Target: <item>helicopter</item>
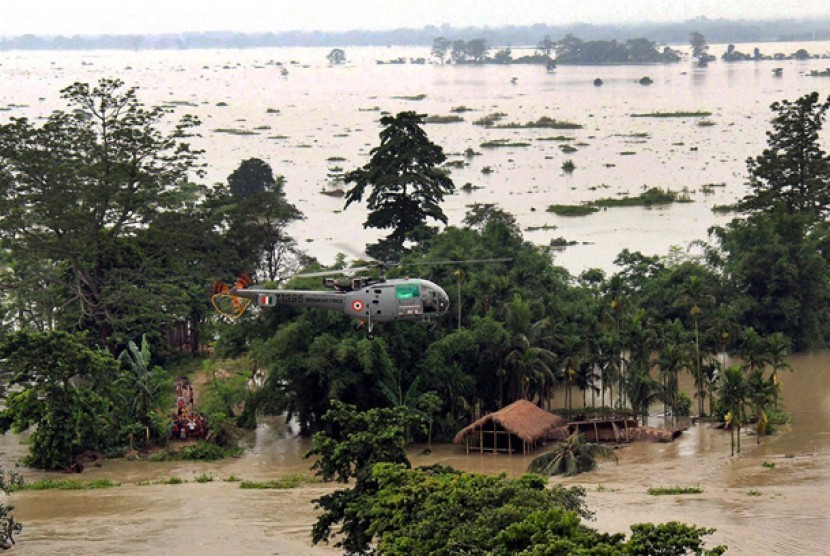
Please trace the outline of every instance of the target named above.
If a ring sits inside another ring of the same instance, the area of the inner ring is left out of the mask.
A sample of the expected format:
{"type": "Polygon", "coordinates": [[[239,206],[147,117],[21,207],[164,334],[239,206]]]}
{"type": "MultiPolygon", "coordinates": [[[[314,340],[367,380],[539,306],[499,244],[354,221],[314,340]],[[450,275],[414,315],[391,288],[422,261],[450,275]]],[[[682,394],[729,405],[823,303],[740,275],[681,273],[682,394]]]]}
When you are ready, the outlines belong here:
{"type": "MultiPolygon", "coordinates": [[[[366,327],[366,338],[374,339],[374,327],[376,323],[399,321],[427,320],[433,328],[436,324],[435,319],[448,312],[450,305],[449,296],[438,284],[422,278],[386,278],[386,269],[401,263],[373,261],[368,265],[349,268],[299,274],[294,277],[322,277],[324,286],[334,291],[271,289],[253,287],[253,281],[248,274],[242,274],[233,286],[221,283],[215,284],[211,302],[221,314],[233,319],[239,318],[253,302],[260,307],[283,305],[340,311],[358,320],[354,325],[355,331],[366,327]],[[377,269],[378,277],[358,274],[373,269],[377,269]],[[345,281],[332,278],[332,276],[355,274],[345,281]]],[[[433,265],[508,262],[513,258],[431,261],[406,264],[433,265]]]]}

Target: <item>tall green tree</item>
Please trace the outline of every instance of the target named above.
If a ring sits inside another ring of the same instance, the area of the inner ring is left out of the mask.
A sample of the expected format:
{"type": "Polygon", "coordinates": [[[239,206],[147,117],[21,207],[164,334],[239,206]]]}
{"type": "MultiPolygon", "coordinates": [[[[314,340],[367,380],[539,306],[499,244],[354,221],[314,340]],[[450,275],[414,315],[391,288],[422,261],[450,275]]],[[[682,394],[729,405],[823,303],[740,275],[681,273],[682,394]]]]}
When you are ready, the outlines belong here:
{"type": "Polygon", "coordinates": [[[727,410],[731,436],[731,455],[735,454],[736,444],[735,440],[737,432],[737,453],[741,452],[740,438],[741,428],[744,421],[745,406],[748,393],[746,379],[743,370],[737,366],[731,366],[724,369],[719,380],[718,391],[721,406],[727,410]]]}
{"type": "Polygon", "coordinates": [[[113,406],[112,385],[117,369],[116,361],[108,352],[87,346],[82,338],[63,332],[36,332],[20,331],[7,336],[0,344],[0,354],[4,404],[4,408],[0,413],[0,431],[5,432],[12,429],[16,434],[36,426],[31,436],[30,453],[25,463],[34,467],[49,470],[64,469],[71,465],[77,455],[86,450],[102,451],[112,443],[115,430],[112,420],[113,406]]]}
{"type": "Polygon", "coordinates": [[[61,92],[70,110],[53,112],[39,124],[17,117],[0,127],[0,245],[10,252],[18,270],[33,266],[44,272],[41,279],[61,291],[57,298],[42,300],[27,292],[35,287],[25,269],[13,275],[12,291],[20,292],[31,308],[38,301],[40,313],[52,313],[65,324],[93,330],[103,345],[120,326],[112,318],[125,312],[133,314],[151,302],[157,309],[163,291],[168,302],[166,319],[173,319],[186,293],[162,285],[170,276],[151,267],[162,246],[146,243],[138,246],[136,239],[164,215],[184,209],[199,191],[189,181],[190,172],[200,173],[196,166],[198,155],[185,141],[198,121],[188,115],[169,125],[169,109],[143,106],[135,90],[116,79],[101,79],[97,84],[75,83],[61,92]],[[145,296],[144,303],[132,293],[140,289],[158,292],[156,296],[145,296]],[[133,267],[129,272],[119,272],[125,260],[133,267]]]}
{"type": "Polygon", "coordinates": [[[441,36],[434,39],[433,44],[431,51],[432,56],[436,58],[443,64],[445,63],[446,57],[451,47],[451,41],[445,37],[441,36]]]}
{"type": "Polygon", "coordinates": [[[822,102],[819,97],[819,93],[814,91],[793,101],[785,100],[773,103],[770,108],[775,115],[772,119],[772,129],[767,132],[767,146],[761,154],[747,160],[750,191],[739,203],[740,210],[745,213],[770,212],[780,210],[790,214],[802,214],[818,220],[830,211],[830,157],[822,147],[819,133],[822,129],[830,104],[830,96],[822,102]]]}
{"type": "Polygon", "coordinates": [[[447,159],[442,148],[430,141],[422,127],[425,121],[425,115],[406,110],[394,116],[385,116],[379,121],[384,127],[380,134],[380,145],[372,149],[370,161],[363,167],[347,173],[344,178],[345,183],[354,184],[346,193],[346,208],[366,197],[369,212],[364,228],[392,229],[389,236],[368,250],[371,255],[385,258],[403,252],[405,241],[416,238],[415,232],[431,219],[446,223],[447,219],[440,205],[446,195],[454,192],[454,184],[445,171],[438,166],[447,159]]]}
{"type": "Polygon", "coordinates": [[[704,36],[696,31],[691,33],[690,38],[690,43],[692,51],[692,58],[696,60],[700,66],[705,66],[708,64],[709,58],[708,50],[709,46],[704,36]]]}

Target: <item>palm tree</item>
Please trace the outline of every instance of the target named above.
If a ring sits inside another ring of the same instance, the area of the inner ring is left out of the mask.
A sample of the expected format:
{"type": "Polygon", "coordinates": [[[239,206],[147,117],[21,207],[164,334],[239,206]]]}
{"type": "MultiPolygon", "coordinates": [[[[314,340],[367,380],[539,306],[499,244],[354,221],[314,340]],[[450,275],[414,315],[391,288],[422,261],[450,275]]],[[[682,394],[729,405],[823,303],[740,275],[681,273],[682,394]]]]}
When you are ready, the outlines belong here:
{"type": "Polygon", "coordinates": [[[692,355],[689,348],[689,336],[679,319],[675,320],[665,325],[660,342],[660,353],[657,361],[662,382],[662,390],[661,394],[664,404],[664,420],[668,423],[668,408],[672,407],[672,421],[674,421],[675,414],[674,407],[678,389],[678,376],[680,371],[689,367],[692,355]]]}
{"type": "Polygon", "coordinates": [[[537,473],[545,475],[558,475],[571,476],[596,469],[598,459],[612,460],[617,461],[617,457],[613,450],[601,445],[586,442],[582,434],[573,434],[564,442],[558,443],[552,450],[534,458],[528,468],[528,472],[537,473]]]}
{"type": "Polygon", "coordinates": [[[689,307],[689,313],[694,322],[695,352],[695,374],[698,391],[698,410],[699,415],[703,415],[703,378],[701,372],[701,363],[699,329],[699,318],[703,312],[703,306],[714,303],[714,297],[706,292],[703,284],[697,275],[693,275],[689,277],[689,282],[684,285],[683,292],[679,301],[680,304],[689,307]]]}
{"type": "Polygon", "coordinates": [[[767,341],[751,327],[744,329],[742,342],[739,348],[738,353],[743,362],[742,366],[744,370],[751,371],[755,369],[763,369],[769,364],[770,360],[767,341]]]}
{"type": "Polygon", "coordinates": [[[791,351],[792,343],[790,339],[782,333],[778,332],[769,335],[766,340],[767,346],[768,362],[772,370],[771,379],[775,387],[774,402],[773,406],[776,410],[778,406],[778,399],[780,392],[781,386],[777,371],[786,370],[792,371],[792,368],[787,359],[791,351]]]}
{"type": "Polygon", "coordinates": [[[598,350],[599,350],[597,362],[600,371],[601,393],[601,406],[606,406],[605,399],[605,392],[607,386],[609,390],[610,403],[613,407],[614,389],[614,384],[619,378],[619,343],[616,334],[612,333],[607,333],[600,336],[598,350]]]}
{"type": "Polygon", "coordinates": [[[572,411],[572,399],[571,388],[576,380],[577,371],[581,365],[582,351],[582,340],[580,336],[576,334],[567,334],[562,336],[561,341],[561,351],[562,367],[566,384],[566,407],[570,418],[572,411]]]}
{"type": "Polygon", "coordinates": [[[725,369],[720,378],[718,389],[720,402],[723,407],[727,409],[727,421],[730,426],[731,438],[731,455],[735,455],[735,430],[737,430],[737,450],[740,454],[740,431],[743,420],[744,406],[747,395],[747,386],[745,377],[741,368],[733,365],[725,369]]]}
{"type": "Polygon", "coordinates": [[[556,354],[545,347],[548,341],[547,336],[550,324],[547,318],[531,324],[530,317],[530,305],[517,295],[509,306],[507,312],[507,325],[513,333],[510,342],[510,346],[504,358],[504,364],[508,380],[508,395],[512,401],[519,399],[531,400],[537,395],[539,406],[548,403],[549,392],[556,380],[555,366],[556,362],[556,354]]]}

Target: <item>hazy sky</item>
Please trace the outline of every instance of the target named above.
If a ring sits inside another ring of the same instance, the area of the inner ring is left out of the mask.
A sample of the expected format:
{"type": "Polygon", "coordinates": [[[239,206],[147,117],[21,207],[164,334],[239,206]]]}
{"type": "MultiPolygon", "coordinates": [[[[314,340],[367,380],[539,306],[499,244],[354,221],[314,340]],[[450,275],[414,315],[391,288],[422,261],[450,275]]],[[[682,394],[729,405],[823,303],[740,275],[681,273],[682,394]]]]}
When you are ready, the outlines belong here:
{"type": "Polygon", "coordinates": [[[771,0],[405,0],[5,0],[0,8],[0,36],[12,36],[26,34],[119,34],[222,30],[257,32],[261,31],[383,29],[448,24],[455,26],[478,26],[523,25],[537,23],[557,24],[579,22],[593,23],[684,20],[703,15],[710,18],[750,19],[830,16],[830,2],[823,0],[812,2],[771,0]]]}

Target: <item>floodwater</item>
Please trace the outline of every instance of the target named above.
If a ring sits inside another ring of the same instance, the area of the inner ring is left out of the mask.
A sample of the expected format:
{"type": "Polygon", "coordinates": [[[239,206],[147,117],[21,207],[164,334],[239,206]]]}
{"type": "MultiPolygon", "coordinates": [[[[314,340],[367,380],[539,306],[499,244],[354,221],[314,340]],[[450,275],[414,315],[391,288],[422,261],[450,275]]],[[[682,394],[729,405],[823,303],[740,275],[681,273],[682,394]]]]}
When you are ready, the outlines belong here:
{"type": "MultiPolygon", "coordinates": [[[[343,199],[320,194],[341,187],[331,176],[364,165],[378,140],[380,113],[407,110],[447,116],[454,107],[468,106],[461,123],[427,125],[430,139],[443,146],[450,159],[468,165],[451,171],[458,188],[467,183],[482,188],[455,194],[443,204],[451,224],[459,224],[471,202],[495,203],[516,216],[522,227],[557,227],[527,232],[527,238],[542,245],[559,236],[581,243],[556,254],[557,262],[575,273],[590,267],[611,268],[615,256],[623,247],[663,256],[673,244],[684,247],[692,240],[705,238],[708,227],[728,221],[731,216],[713,214],[712,205],[732,203],[745,193],[745,159],[762,151],[771,115],[769,104],[817,90],[825,97],[830,91],[830,79],[805,75],[830,65],[828,60],[715,63],[704,69],[692,65],[561,67],[551,74],[536,66],[503,66],[377,65],[375,60],[429,56],[429,48],[346,48],[347,65],[328,67],[324,48],[183,51],[0,52],[0,116],[41,117],[63,106],[59,90],[75,81],[91,82],[101,77],[117,77],[140,88],[140,98],[148,104],[169,104],[178,114],[193,113],[204,122],[194,143],[205,151],[206,183],[223,182],[244,158],[260,157],[286,178],[286,194],[308,217],[290,229],[301,247],[328,263],[345,242],[357,250],[378,237],[376,231],[361,229],[366,214],[361,206],[343,210],[343,199]],[[584,217],[559,217],[544,210],[551,204],[568,204],[639,192],[647,186],[686,190],[694,202],[658,208],[614,208],[584,217]],[[580,130],[522,129],[484,129],[471,121],[494,112],[506,113],[503,122],[525,122],[547,116],[583,125],[580,130]],[[632,113],[706,111],[713,113],[707,118],[633,118],[632,113]],[[481,148],[481,142],[500,139],[530,144],[524,147],[481,148]],[[573,138],[574,153],[561,152],[562,141],[543,140],[562,135],[573,138]],[[576,170],[568,176],[560,167],[571,158],[576,170]],[[470,147],[482,154],[467,160],[462,153],[470,147]],[[646,87],[637,82],[644,75],[654,82],[646,87]],[[704,192],[704,184],[724,184],[704,192]],[[604,80],[601,88],[593,85],[595,77],[604,80]],[[782,67],[779,78],[771,70],[782,67]],[[697,125],[703,119],[714,125],[697,125]]],[[[830,52],[830,42],[736,45],[743,52],[790,53],[803,46],[813,53],[830,52]]],[[[720,55],[726,46],[712,44],[710,52],[720,55]]]]}
{"type": "MultiPolygon", "coordinates": [[[[337,187],[329,175],[363,165],[377,142],[379,111],[411,110],[447,116],[453,107],[468,106],[464,123],[428,125],[429,136],[455,160],[470,163],[451,172],[458,187],[468,182],[482,189],[454,194],[444,205],[451,224],[460,224],[468,203],[495,203],[516,215],[522,227],[557,226],[555,230],[528,231],[525,236],[542,245],[559,236],[585,243],[557,253],[556,261],[575,273],[592,266],[610,269],[614,256],[624,247],[664,256],[670,247],[706,237],[706,229],[731,217],[712,213],[712,205],[731,203],[745,193],[745,159],[761,152],[770,120],[769,104],[816,90],[828,96],[830,80],[805,75],[830,65],[828,60],[714,64],[704,70],[685,63],[667,66],[563,67],[549,75],[537,67],[402,65],[377,65],[374,60],[429,55],[426,48],[347,48],[347,65],[329,68],[325,61],[326,49],[282,49],[134,52],[0,52],[0,117],[41,117],[63,106],[58,91],[73,82],[116,76],[138,87],[146,104],[170,103],[179,114],[194,113],[204,121],[195,144],[205,150],[206,183],[223,182],[244,158],[260,157],[286,178],[286,194],[308,217],[290,230],[307,252],[330,263],[343,242],[358,249],[378,236],[361,228],[366,213],[358,206],[342,213],[342,200],[319,193],[337,187]],[[694,202],[659,208],[617,208],[578,218],[558,217],[543,210],[550,204],[571,204],[656,186],[688,191],[694,202]],[[546,116],[583,124],[582,130],[484,129],[470,122],[492,112],[506,112],[505,122],[524,122],[546,116]],[[632,118],[633,113],[710,110],[710,126],[699,126],[696,118],[632,118]],[[526,147],[484,149],[479,144],[496,138],[531,144],[526,147]],[[539,140],[559,135],[571,136],[576,152],[564,154],[557,141],[539,140]],[[572,159],[577,169],[569,176],[560,169],[565,160],[572,159]],[[646,88],[636,82],[647,74],[655,82],[646,88]],[[726,184],[704,194],[703,184],[726,184]],[[465,160],[467,147],[483,154],[465,160]],[[248,135],[222,133],[222,129],[244,130],[248,135]],[[591,85],[598,76],[605,82],[601,88],[591,85]],[[424,94],[423,100],[400,99],[424,94]]],[[[742,456],[729,457],[729,434],[697,424],[671,444],[635,444],[619,451],[620,464],[604,463],[598,471],[565,482],[586,485],[599,529],[624,532],[632,522],[680,520],[718,529],[713,541],[730,545],[730,554],[820,554],[830,542],[830,373],[830,352],[793,357],[794,374],[784,376],[784,403],[794,422],[756,447],[753,436],[745,436],[742,456]],[[649,486],[701,485],[702,495],[653,497],[644,493],[649,486]]],[[[307,471],[306,444],[277,420],[262,423],[243,458],[209,464],[110,461],[83,474],[83,480],[108,477],[124,484],[108,490],[21,492],[14,495],[15,515],[26,525],[15,550],[20,554],[88,553],[310,554],[336,552],[310,545],[308,534],[315,515],[310,501],[333,487],[317,484],[293,490],[244,490],[220,479],[233,475],[254,481],[307,471]],[[191,482],[179,485],[137,485],[176,475],[191,482]],[[199,484],[192,480],[202,472],[215,476],[214,482],[199,484]]],[[[441,463],[472,471],[522,473],[529,457],[467,454],[459,446],[441,445],[427,457],[412,449],[414,464],[441,463]]],[[[830,50],[830,43],[737,45],[740,51],[791,52],[802,46],[817,54],[830,50]]],[[[0,440],[0,461],[8,469],[24,455],[27,447],[8,434],[0,440]]],[[[30,481],[45,474],[23,469],[30,481]]],[[[725,48],[715,44],[710,51],[719,55],[725,48]]]]}
{"type": "MultiPolygon", "coordinates": [[[[588,492],[588,505],[598,514],[592,525],[602,530],[626,532],[632,523],[679,521],[718,529],[709,542],[730,545],[729,554],[823,554],[830,537],[830,376],[830,351],[791,357],[794,372],[783,377],[783,405],[792,416],[792,423],[756,445],[756,437],[744,433],[742,455],[731,458],[729,434],[706,425],[694,425],[671,444],[635,443],[618,450],[619,463],[603,462],[597,471],[563,481],[567,484],[582,484],[588,492]],[[702,486],[704,494],[654,497],[645,493],[650,486],[702,486]],[[762,466],[764,462],[775,463],[774,469],[762,466]]],[[[107,477],[123,484],[107,490],[19,492],[12,496],[16,516],[26,527],[15,550],[21,554],[88,553],[117,554],[131,553],[178,554],[185,550],[201,554],[309,554],[338,553],[329,547],[312,547],[308,538],[315,514],[311,500],[336,487],[314,484],[291,490],[242,490],[237,483],[221,480],[232,475],[249,480],[275,479],[296,473],[308,473],[309,462],[301,456],[310,446],[276,418],[263,421],[250,441],[252,447],[241,458],[212,463],[106,461],[103,467],[87,469],[79,478],[85,480],[107,477]],[[156,484],[142,486],[137,483],[163,480],[174,475],[190,482],[178,485],[156,484]],[[215,477],[212,483],[196,483],[193,479],[203,473],[215,477]]],[[[465,453],[462,445],[436,445],[431,455],[423,455],[421,446],[412,447],[410,456],[414,465],[440,463],[472,472],[522,474],[533,456],[465,453]]],[[[17,437],[7,435],[0,440],[0,461],[9,469],[27,450],[17,437]]],[[[31,470],[22,471],[29,480],[51,475],[31,470]]],[[[688,392],[692,382],[683,381],[688,392]]]]}

